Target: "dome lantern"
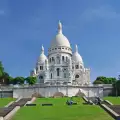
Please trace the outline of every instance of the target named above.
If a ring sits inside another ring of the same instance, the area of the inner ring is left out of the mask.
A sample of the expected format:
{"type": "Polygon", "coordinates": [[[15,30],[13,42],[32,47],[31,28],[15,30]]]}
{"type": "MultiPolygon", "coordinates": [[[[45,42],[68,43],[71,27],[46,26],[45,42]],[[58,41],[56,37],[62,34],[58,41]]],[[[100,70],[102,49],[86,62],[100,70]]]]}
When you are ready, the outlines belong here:
{"type": "Polygon", "coordinates": [[[78,47],[76,43],[75,48],[75,52],[78,52],[78,47]]]}
{"type": "Polygon", "coordinates": [[[42,44],[41,53],[42,54],[44,54],[44,48],[42,44]]]}
{"type": "Polygon", "coordinates": [[[58,28],[58,34],[62,34],[62,24],[59,19],[58,28]]]}

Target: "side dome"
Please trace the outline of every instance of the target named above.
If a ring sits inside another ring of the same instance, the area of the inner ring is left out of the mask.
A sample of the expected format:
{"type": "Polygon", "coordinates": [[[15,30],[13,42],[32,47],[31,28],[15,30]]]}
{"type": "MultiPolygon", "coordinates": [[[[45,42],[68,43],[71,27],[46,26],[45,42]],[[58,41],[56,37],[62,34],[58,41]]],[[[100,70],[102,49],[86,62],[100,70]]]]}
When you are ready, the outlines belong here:
{"type": "Polygon", "coordinates": [[[43,62],[44,64],[45,60],[47,60],[47,57],[43,54],[42,53],[39,57],[38,62],[42,64],[43,62]]]}
{"type": "Polygon", "coordinates": [[[78,52],[78,48],[76,44],[76,49],[74,53],[73,52],[72,60],[77,63],[79,62],[79,63],[83,64],[83,62],[82,58],[78,52]]]}
{"type": "Polygon", "coordinates": [[[47,59],[47,58],[44,54],[44,47],[42,45],[41,53],[38,59],[38,63],[43,64],[47,59]]]}
{"type": "Polygon", "coordinates": [[[51,48],[61,46],[67,47],[71,48],[69,41],[63,34],[62,31],[62,25],[60,21],[59,20],[58,29],[58,33],[55,37],[51,42],[51,48]]]}

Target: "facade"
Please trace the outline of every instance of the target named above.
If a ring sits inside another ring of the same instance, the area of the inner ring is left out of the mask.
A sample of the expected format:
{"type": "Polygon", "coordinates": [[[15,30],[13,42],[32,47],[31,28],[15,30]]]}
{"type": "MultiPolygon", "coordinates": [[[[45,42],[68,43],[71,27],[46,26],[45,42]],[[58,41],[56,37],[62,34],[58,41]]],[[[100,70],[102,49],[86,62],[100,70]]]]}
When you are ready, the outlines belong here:
{"type": "Polygon", "coordinates": [[[81,85],[79,86],[89,85],[90,83],[90,69],[84,67],[84,64],[81,55],[79,54],[77,44],[75,47],[75,51],[73,52],[69,41],[66,37],[62,32],[62,25],[60,21],[58,24],[58,30],[57,34],[53,40],[52,39],[50,47],[48,50],[48,56],[46,57],[44,53],[44,48],[42,45],[41,52],[35,67],[30,73],[31,76],[36,76],[38,80],[37,79],[37,83],[43,84],[46,85],[81,85]]]}

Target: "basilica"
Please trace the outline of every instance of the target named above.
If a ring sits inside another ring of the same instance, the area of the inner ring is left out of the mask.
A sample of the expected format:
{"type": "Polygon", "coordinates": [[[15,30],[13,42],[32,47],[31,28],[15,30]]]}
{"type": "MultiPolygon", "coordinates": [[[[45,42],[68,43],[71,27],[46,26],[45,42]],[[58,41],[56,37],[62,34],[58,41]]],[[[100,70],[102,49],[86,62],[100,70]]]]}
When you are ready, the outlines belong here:
{"type": "Polygon", "coordinates": [[[43,44],[41,48],[41,53],[38,59],[34,69],[30,72],[30,75],[33,76],[37,77],[37,82],[38,84],[51,85],[81,85],[79,86],[89,85],[90,83],[90,69],[84,67],[84,63],[81,56],[78,51],[78,47],[79,46],[75,45],[75,50],[73,51],[70,45],[70,43],[66,36],[65,37],[62,31],[62,25],[60,21],[59,21],[58,25],[58,29],[57,34],[51,42],[50,46],[48,50],[48,55],[47,57],[44,53],[44,49],[43,44]]]}

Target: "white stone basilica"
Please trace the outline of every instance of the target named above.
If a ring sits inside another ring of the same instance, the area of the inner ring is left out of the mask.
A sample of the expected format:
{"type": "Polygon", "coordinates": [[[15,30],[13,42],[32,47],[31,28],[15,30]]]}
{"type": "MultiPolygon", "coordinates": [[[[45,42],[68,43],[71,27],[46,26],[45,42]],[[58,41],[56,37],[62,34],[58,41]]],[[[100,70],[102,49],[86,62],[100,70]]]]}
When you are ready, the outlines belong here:
{"type": "Polygon", "coordinates": [[[81,86],[90,84],[90,69],[85,68],[84,65],[82,58],[78,52],[78,48],[76,44],[75,49],[75,50],[73,53],[68,39],[63,35],[62,30],[62,26],[61,22],[59,22],[58,27],[58,32],[54,39],[51,42],[50,48],[48,50],[48,57],[45,56],[44,52],[44,48],[42,45],[41,53],[37,62],[36,65],[35,69],[30,72],[31,77],[32,76],[36,76],[38,79],[37,83],[39,83],[47,85],[79,85],[81,86]]]}

